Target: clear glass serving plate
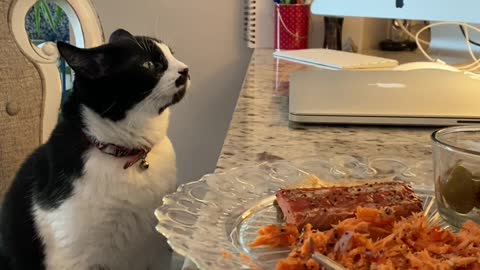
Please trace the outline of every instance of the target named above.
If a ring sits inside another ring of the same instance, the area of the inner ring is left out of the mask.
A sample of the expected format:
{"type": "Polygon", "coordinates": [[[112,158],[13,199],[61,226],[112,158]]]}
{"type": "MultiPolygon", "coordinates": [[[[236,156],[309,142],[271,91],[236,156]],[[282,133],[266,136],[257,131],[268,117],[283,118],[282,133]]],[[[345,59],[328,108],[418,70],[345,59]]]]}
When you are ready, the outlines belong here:
{"type": "Polygon", "coordinates": [[[247,245],[253,241],[259,228],[269,224],[279,224],[276,215],[276,211],[272,205],[275,192],[285,187],[346,185],[358,184],[365,181],[402,181],[411,185],[423,200],[425,213],[431,223],[440,223],[442,227],[448,228],[437,213],[433,192],[432,165],[430,161],[411,163],[396,157],[366,157],[336,156],[334,157],[312,157],[288,161],[279,161],[232,169],[225,172],[207,175],[197,181],[179,187],[176,193],[165,196],[163,205],[155,211],[158,222],[157,230],[165,236],[173,249],[178,253],[193,260],[201,270],[248,269],[273,269],[277,261],[288,254],[288,250],[276,249],[250,249],[247,245]],[[312,180],[314,175],[322,181],[312,180]]]}

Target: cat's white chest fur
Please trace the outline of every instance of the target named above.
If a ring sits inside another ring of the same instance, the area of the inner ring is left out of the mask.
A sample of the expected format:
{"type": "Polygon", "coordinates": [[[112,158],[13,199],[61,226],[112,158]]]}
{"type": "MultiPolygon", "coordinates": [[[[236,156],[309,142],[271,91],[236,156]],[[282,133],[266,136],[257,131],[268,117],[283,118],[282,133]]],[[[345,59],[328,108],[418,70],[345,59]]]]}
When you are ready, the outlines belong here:
{"type": "Polygon", "coordinates": [[[161,204],[163,196],[174,191],[176,179],[175,154],[169,138],[165,138],[153,148],[147,157],[150,167],[146,170],[141,169],[138,163],[126,170],[122,168],[127,159],[109,156],[94,148],[85,155],[85,175],[75,181],[73,195],[64,202],[57,209],[45,211],[35,206],[34,217],[39,233],[45,244],[46,262],[47,270],[62,270],[66,269],[77,270],[98,269],[121,270],[146,270],[165,269],[165,264],[169,257],[165,240],[155,230],[156,222],[153,211],[161,204]]]}

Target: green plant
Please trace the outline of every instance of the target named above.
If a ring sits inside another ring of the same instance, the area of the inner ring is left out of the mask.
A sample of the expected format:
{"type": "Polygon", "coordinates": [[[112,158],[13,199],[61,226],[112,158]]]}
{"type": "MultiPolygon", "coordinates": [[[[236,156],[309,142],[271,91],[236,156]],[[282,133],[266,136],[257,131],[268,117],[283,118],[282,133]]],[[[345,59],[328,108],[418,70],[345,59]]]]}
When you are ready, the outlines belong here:
{"type": "Polygon", "coordinates": [[[46,0],[39,0],[33,5],[34,13],[35,29],[38,35],[41,31],[41,18],[43,17],[52,31],[57,32],[58,27],[62,18],[63,11],[59,6],[55,5],[49,5],[46,0]]]}

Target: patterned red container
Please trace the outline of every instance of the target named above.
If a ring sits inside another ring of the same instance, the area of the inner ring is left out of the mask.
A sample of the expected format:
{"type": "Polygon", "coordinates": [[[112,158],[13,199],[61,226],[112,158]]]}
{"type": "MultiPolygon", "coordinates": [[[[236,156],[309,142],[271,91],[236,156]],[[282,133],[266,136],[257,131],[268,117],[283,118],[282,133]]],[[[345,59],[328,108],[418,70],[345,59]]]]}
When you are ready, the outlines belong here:
{"type": "Polygon", "coordinates": [[[286,5],[276,4],[275,11],[275,23],[274,44],[274,48],[283,50],[306,49],[308,45],[309,22],[310,18],[310,5],[304,5],[298,4],[286,5]]]}

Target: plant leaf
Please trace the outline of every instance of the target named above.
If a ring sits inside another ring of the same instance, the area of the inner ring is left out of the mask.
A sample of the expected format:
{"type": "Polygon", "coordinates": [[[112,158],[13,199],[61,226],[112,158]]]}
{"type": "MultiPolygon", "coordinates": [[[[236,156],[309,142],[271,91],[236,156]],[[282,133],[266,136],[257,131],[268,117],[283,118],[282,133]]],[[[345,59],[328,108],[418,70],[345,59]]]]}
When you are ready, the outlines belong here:
{"type": "Polygon", "coordinates": [[[40,22],[41,18],[39,2],[36,2],[34,6],[34,12],[35,28],[36,34],[40,36],[41,35],[40,30],[40,22]]]}
{"type": "Polygon", "coordinates": [[[63,10],[58,6],[56,6],[55,13],[55,26],[57,29],[59,25],[62,18],[63,12],[63,10]]]}
{"type": "Polygon", "coordinates": [[[52,15],[50,9],[45,0],[40,0],[40,5],[42,9],[42,12],[46,20],[53,31],[55,32],[57,31],[55,23],[52,15]]]}

